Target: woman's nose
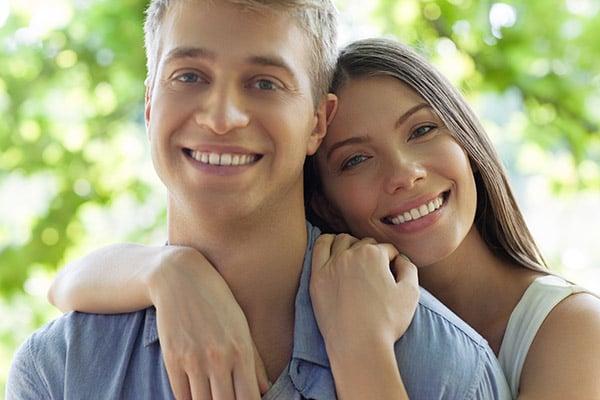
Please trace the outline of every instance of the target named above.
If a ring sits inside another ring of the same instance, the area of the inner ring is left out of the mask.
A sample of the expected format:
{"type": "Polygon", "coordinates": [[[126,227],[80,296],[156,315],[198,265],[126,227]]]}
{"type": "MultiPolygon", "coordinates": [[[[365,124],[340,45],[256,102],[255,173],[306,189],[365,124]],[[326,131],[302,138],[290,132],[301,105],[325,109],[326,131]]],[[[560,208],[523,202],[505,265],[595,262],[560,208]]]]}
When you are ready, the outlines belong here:
{"type": "Polygon", "coordinates": [[[396,156],[388,165],[386,168],[385,177],[385,191],[391,195],[399,190],[411,190],[418,182],[426,177],[426,169],[417,159],[405,156],[396,156]]]}

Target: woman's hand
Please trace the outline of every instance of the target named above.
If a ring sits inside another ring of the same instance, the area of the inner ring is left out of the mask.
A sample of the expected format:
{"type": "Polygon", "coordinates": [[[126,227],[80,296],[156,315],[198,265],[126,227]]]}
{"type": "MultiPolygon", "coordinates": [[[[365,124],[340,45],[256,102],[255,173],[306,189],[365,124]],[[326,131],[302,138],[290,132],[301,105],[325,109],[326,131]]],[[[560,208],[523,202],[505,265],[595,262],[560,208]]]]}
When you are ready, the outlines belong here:
{"type": "Polygon", "coordinates": [[[391,399],[408,399],[396,362],[394,344],[405,332],[413,318],[419,296],[419,291],[416,267],[390,244],[378,244],[372,239],[359,240],[347,234],[320,236],[314,246],[310,287],[310,294],[317,322],[324,339],[340,399],[359,399],[368,398],[391,399]]]}
{"type": "Polygon", "coordinates": [[[246,318],[225,281],[204,256],[193,248],[169,246],[162,259],[160,268],[156,268],[148,277],[149,296],[157,310],[157,324],[161,347],[167,371],[175,397],[179,399],[260,399],[260,394],[268,390],[269,384],[265,368],[252,340],[246,318]]]}
{"type": "Polygon", "coordinates": [[[419,297],[419,292],[416,266],[389,244],[378,244],[372,239],[359,240],[347,234],[339,235],[321,235],[315,244],[313,253],[310,292],[315,313],[319,327],[325,339],[335,342],[364,339],[384,339],[392,344],[402,336],[411,322],[419,297]]]}

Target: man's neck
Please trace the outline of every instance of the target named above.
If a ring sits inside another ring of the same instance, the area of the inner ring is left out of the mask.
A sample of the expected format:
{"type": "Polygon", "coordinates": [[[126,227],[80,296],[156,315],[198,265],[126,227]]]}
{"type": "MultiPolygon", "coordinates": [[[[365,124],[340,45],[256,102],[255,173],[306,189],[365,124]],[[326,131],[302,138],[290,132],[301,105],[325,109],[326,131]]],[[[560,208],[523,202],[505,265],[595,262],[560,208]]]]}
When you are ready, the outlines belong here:
{"type": "Polygon", "coordinates": [[[201,252],[222,275],[245,314],[253,337],[271,378],[275,378],[290,357],[293,341],[294,305],[307,244],[307,231],[302,201],[286,203],[286,207],[271,207],[267,215],[260,215],[250,218],[226,217],[212,213],[185,213],[169,204],[169,243],[190,246],[201,252]]]}

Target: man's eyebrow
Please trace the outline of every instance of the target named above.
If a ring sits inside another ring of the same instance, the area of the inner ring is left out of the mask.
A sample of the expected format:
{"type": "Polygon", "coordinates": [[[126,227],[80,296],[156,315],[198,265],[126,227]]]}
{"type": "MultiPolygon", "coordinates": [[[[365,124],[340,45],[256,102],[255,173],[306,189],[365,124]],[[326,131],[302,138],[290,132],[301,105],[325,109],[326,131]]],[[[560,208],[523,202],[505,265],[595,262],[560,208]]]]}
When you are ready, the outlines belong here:
{"type": "Polygon", "coordinates": [[[331,145],[326,154],[326,158],[329,159],[332,153],[337,149],[344,146],[354,144],[361,144],[366,143],[371,141],[370,137],[368,135],[364,135],[362,136],[354,136],[344,140],[342,140],[331,145]]]}
{"type": "Polygon", "coordinates": [[[207,49],[198,47],[176,47],[168,52],[164,59],[164,63],[167,64],[177,59],[192,58],[202,58],[212,60],[214,60],[216,57],[215,53],[207,49]]]}
{"type": "Polygon", "coordinates": [[[256,56],[251,56],[246,59],[246,63],[253,65],[278,68],[282,70],[286,73],[297,82],[298,79],[295,72],[291,65],[287,62],[281,57],[274,55],[254,55],[256,56]]]}

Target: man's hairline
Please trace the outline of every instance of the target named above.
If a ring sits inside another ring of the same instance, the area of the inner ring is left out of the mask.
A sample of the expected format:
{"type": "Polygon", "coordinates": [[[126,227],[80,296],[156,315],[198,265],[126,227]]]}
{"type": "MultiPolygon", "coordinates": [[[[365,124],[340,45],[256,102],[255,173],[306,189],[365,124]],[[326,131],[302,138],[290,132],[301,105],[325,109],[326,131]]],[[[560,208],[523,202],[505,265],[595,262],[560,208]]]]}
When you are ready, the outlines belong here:
{"type": "MultiPolygon", "coordinates": [[[[313,58],[312,54],[314,50],[311,37],[309,32],[295,20],[293,20],[296,27],[301,32],[305,42],[305,47],[306,57],[304,69],[307,73],[310,84],[310,96],[315,110],[318,108],[319,104],[327,99],[328,95],[332,93],[329,89],[329,85],[323,88],[318,88],[319,90],[315,87],[316,76],[310,73],[310,62],[313,58]],[[321,92],[318,98],[316,96],[316,91],[321,92]]],[[[172,11],[174,7],[168,7],[154,34],[154,38],[153,43],[150,43],[150,51],[154,56],[154,63],[152,71],[147,71],[147,76],[144,81],[144,85],[147,93],[151,94],[154,88],[158,75],[158,71],[164,48],[163,38],[164,38],[163,30],[165,22],[172,11]]],[[[284,14],[283,13],[268,7],[264,9],[267,12],[284,14]]],[[[174,6],[180,5],[182,2],[174,2],[174,6]]],[[[260,11],[251,9],[252,12],[258,12],[260,11]]]]}

